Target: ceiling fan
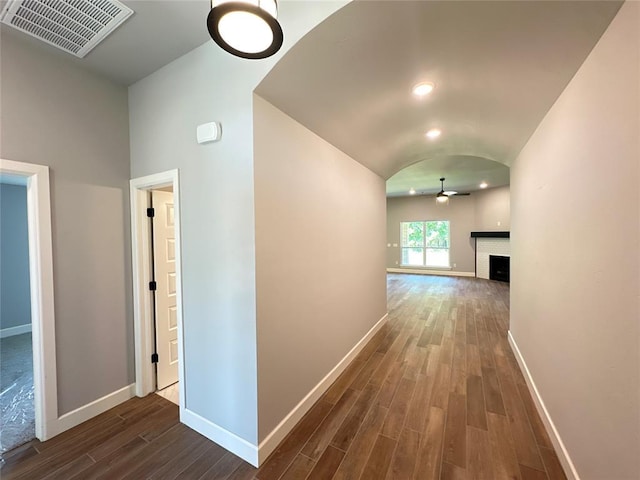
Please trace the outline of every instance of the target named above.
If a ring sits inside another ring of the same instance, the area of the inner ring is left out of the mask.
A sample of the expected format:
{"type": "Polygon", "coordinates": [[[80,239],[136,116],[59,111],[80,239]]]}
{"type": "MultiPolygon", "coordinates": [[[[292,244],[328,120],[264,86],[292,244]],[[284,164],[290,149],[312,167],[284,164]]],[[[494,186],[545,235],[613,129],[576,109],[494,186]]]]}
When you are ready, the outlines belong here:
{"type": "Polygon", "coordinates": [[[436,194],[436,201],[439,203],[447,203],[450,196],[467,196],[471,194],[467,192],[465,193],[461,193],[454,191],[444,191],[444,185],[445,177],[440,177],[441,185],[441,191],[436,194]]]}

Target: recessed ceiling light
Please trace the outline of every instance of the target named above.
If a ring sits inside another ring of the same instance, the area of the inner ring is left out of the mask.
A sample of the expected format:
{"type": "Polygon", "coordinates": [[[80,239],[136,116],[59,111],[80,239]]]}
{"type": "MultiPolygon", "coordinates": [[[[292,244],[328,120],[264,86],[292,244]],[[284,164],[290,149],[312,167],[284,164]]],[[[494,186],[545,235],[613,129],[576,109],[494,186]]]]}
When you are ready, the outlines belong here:
{"type": "Polygon", "coordinates": [[[489,185],[485,182],[483,182],[478,186],[482,189],[489,187],[487,186],[489,185]]]}
{"type": "Polygon", "coordinates": [[[432,129],[430,129],[426,134],[427,137],[431,139],[434,139],[440,136],[442,132],[441,131],[440,129],[434,128],[432,129]]]}
{"type": "Polygon", "coordinates": [[[413,94],[419,97],[423,97],[429,94],[433,91],[434,87],[434,84],[428,82],[424,82],[418,84],[413,87],[413,94]]]}
{"type": "Polygon", "coordinates": [[[414,188],[412,188],[409,190],[409,194],[411,195],[414,195],[416,192],[414,188]]]}

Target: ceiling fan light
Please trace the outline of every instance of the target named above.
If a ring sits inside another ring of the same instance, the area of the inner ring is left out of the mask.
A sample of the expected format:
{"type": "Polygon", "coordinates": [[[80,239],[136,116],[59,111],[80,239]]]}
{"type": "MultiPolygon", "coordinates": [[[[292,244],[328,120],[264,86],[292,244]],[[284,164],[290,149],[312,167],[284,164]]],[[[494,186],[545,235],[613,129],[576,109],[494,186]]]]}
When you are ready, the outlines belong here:
{"type": "Polygon", "coordinates": [[[212,8],[207,19],[208,30],[213,40],[226,51],[238,57],[250,59],[259,59],[268,57],[276,53],[280,48],[283,42],[283,31],[277,20],[277,5],[276,0],[242,0],[238,1],[220,0],[211,0],[212,8]]]}
{"type": "Polygon", "coordinates": [[[440,179],[441,185],[441,190],[436,195],[436,204],[448,204],[449,198],[447,194],[444,190],[444,185],[445,177],[441,177],[440,179]]]}

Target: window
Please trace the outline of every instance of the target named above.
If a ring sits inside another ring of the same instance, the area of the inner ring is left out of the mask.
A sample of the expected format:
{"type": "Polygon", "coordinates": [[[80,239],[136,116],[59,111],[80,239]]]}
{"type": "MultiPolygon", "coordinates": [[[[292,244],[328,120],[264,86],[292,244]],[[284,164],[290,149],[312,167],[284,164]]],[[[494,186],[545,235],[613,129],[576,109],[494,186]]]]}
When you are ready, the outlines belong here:
{"type": "Polygon", "coordinates": [[[401,222],[401,265],[406,266],[441,267],[450,268],[449,257],[450,234],[449,221],[420,221],[418,222],[401,222]]]}

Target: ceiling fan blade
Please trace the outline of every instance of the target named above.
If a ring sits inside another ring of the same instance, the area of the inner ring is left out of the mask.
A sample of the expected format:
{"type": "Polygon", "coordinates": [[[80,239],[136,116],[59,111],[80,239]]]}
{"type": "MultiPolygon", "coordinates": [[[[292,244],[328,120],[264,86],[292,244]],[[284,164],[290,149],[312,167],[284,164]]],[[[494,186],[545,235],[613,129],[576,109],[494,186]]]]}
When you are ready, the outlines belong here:
{"type": "Polygon", "coordinates": [[[469,194],[471,193],[467,192],[462,193],[454,191],[445,191],[444,188],[444,183],[445,179],[444,177],[440,178],[441,186],[441,190],[436,195],[436,197],[447,196],[445,197],[458,196],[466,196],[471,195],[469,194]]]}

